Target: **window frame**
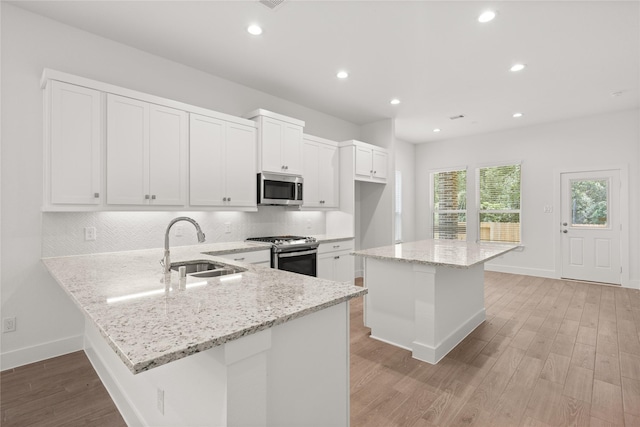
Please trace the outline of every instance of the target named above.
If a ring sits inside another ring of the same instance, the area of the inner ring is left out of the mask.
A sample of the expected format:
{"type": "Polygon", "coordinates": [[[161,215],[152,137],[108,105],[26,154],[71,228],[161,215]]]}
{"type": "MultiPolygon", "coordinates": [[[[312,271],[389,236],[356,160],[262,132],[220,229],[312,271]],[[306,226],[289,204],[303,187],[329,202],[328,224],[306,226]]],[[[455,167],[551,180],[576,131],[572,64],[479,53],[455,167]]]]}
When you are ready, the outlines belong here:
{"type": "Polygon", "coordinates": [[[522,203],[523,199],[523,187],[522,183],[523,171],[523,160],[511,161],[494,162],[477,165],[475,172],[475,201],[476,233],[476,243],[483,243],[512,244],[523,246],[522,226],[523,220],[523,207],[522,203]],[[506,166],[520,166],[520,192],[519,209],[509,209],[493,210],[481,209],[480,180],[480,170],[483,169],[503,167],[506,166]],[[518,226],[519,242],[512,242],[492,240],[481,240],[481,213],[512,214],[519,214],[519,222],[518,226]]]}

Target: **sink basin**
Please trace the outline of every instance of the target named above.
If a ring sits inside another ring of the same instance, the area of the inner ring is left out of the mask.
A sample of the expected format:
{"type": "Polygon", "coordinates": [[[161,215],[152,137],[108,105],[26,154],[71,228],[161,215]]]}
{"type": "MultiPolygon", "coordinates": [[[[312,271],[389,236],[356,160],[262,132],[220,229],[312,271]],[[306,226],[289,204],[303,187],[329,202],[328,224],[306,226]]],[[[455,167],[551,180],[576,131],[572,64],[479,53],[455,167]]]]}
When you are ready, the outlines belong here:
{"type": "Polygon", "coordinates": [[[194,261],[177,262],[171,264],[171,270],[178,271],[180,267],[185,266],[186,268],[186,274],[191,276],[204,278],[209,277],[215,277],[238,273],[246,271],[246,269],[215,263],[205,260],[192,260],[194,261]]]}

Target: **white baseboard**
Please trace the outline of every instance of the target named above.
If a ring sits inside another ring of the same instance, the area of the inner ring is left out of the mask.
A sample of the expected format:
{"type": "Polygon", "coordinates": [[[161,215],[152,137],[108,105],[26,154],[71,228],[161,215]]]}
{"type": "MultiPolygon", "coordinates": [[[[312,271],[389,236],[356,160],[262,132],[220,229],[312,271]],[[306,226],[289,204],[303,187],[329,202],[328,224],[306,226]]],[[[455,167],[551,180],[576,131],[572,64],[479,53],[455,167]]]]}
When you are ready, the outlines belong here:
{"type": "Polygon", "coordinates": [[[623,287],[625,287],[633,289],[640,289],[640,280],[630,280],[628,284],[629,285],[623,285],[623,287]]]}
{"type": "Polygon", "coordinates": [[[0,370],[10,369],[51,358],[78,351],[83,349],[83,335],[78,335],[65,338],[15,350],[6,352],[0,355],[0,370]]]}
{"type": "Polygon", "coordinates": [[[553,279],[558,278],[556,274],[555,270],[540,269],[508,266],[485,263],[485,270],[489,271],[514,274],[547,278],[553,279]]]}

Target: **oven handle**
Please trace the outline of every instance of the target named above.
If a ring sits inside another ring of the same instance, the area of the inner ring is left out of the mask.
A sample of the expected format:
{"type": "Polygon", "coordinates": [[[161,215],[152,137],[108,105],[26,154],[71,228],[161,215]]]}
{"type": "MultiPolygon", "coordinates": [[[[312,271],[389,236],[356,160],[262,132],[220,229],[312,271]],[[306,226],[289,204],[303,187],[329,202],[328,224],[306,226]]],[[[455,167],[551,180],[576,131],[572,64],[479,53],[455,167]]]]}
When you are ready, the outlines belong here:
{"type": "Polygon", "coordinates": [[[280,253],[277,254],[278,258],[285,258],[299,256],[308,255],[317,253],[317,249],[313,249],[313,250],[304,251],[300,252],[296,252],[280,253]]]}

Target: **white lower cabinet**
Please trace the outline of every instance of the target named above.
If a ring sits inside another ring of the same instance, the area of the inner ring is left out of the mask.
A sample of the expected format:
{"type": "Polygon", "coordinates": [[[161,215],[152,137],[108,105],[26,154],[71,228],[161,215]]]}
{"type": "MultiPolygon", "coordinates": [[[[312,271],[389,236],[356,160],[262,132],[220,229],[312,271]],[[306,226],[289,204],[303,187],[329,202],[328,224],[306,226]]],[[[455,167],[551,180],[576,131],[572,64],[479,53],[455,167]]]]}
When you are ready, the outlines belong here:
{"type": "Polygon", "coordinates": [[[263,266],[270,267],[271,256],[269,248],[264,250],[247,252],[224,254],[219,256],[223,258],[239,262],[249,263],[251,264],[263,266]]]}
{"type": "Polygon", "coordinates": [[[253,207],[257,205],[256,190],[256,129],[252,126],[233,123],[210,117],[190,113],[190,206],[246,207],[253,207]]]}
{"type": "Polygon", "coordinates": [[[317,272],[319,278],[342,282],[346,281],[351,282],[354,280],[354,258],[350,254],[354,248],[354,240],[347,240],[338,242],[320,243],[318,250],[318,259],[317,272]]]}

